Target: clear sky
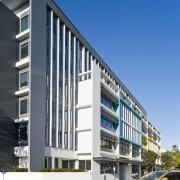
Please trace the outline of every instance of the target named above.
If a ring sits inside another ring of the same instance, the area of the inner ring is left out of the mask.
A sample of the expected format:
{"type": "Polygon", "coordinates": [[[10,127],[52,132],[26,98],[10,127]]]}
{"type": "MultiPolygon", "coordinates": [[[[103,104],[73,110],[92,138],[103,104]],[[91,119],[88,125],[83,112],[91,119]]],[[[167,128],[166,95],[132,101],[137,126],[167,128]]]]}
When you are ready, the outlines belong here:
{"type": "Polygon", "coordinates": [[[180,150],[180,0],[55,0],[62,10],[101,57],[110,67],[145,109],[147,113],[148,120],[160,131],[162,140],[161,144],[163,149],[172,150],[172,145],[177,145],[180,150]]]}

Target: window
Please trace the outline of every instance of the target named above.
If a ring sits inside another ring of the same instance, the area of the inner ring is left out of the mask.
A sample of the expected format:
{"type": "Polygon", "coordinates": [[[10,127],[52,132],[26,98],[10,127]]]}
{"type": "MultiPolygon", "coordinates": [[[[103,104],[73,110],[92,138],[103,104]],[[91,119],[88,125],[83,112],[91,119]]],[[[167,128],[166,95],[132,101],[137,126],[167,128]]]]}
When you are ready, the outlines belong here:
{"type": "Polygon", "coordinates": [[[28,56],[29,55],[28,50],[28,42],[21,44],[20,47],[20,59],[22,59],[28,56]]]}
{"type": "Polygon", "coordinates": [[[19,144],[23,145],[27,145],[28,143],[27,127],[27,124],[21,124],[19,127],[18,134],[19,132],[18,136],[19,140],[18,141],[19,144]]]}
{"type": "Polygon", "coordinates": [[[91,160],[86,160],[86,170],[91,170],[91,160]]]}
{"type": "Polygon", "coordinates": [[[101,103],[110,109],[115,112],[117,110],[117,106],[118,104],[112,101],[110,97],[107,96],[107,95],[102,92],[101,95],[101,103]]]}
{"type": "Polygon", "coordinates": [[[22,99],[24,100],[20,100],[20,115],[27,114],[28,112],[28,99],[22,99]]]}
{"type": "Polygon", "coordinates": [[[101,150],[103,151],[114,152],[116,148],[116,144],[115,140],[107,137],[101,136],[101,150]]]}
{"type": "Polygon", "coordinates": [[[90,170],[91,170],[91,160],[79,160],[79,169],[90,170]]]}
{"type": "Polygon", "coordinates": [[[101,126],[108,129],[112,131],[115,131],[116,129],[116,123],[112,120],[102,115],[101,118],[101,126]]]}
{"type": "Polygon", "coordinates": [[[51,170],[52,166],[52,158],[50,157],[45,157],[44,161],[45,159],[44,164],[45,168],[50,168],[51,170]]]}
{"type": "Polygon", "coordinates": [[[70,162],[69,160],[69,168],[75,168],[75,161],[71,160],[70,162]]]}
{"type": "Polygon", "coordinates": [[[122,141],[120,143],[120,154],[124,155],[128,155],[129,154],[130,146],[129,148],[129,143],[122,141]]]}
{"type": "Polygon", "coordinates": [[[62,168],[75,168],[75,161],[73,160],[63,160],[62,163],[62,168]]]}
{"type": "Polygon", "coordinates": [[[115,173],[117,173],[116,170],[117,169],[115,164],[112,162],[102,162],[104,163],[100,163],[101,168],[100,166],[101,174],[104,173],[114,173],[114,169],[115,169],[115,173]]]}
{"type": "Polygon", "coordinates": [[[85,160],[80,160],[79,163],[79,169],[85,169],[85,160]]]}
{"type": "Polygon", "coordinates": [[[62,168],[68,168],[68,161],[64,161],[66,160],[62,161],[62,168]]]}
{"type": "Polygon", "coordinates": [[[22,88],[28,85],[28,72],[23,72],[25,73],[21,73],[20,76],[20,83],[19,81],[20,85],[20,88],[22,88]]]}
{"type": "Polygon", "coordinates": [[[139,155],[139,148],[135,146],[132,146],[132,157],[133,157],[137,158],[139,155]]]}
{"type": "Polygon", "coordinates": [[[28,26],[29,23],[28,22],[29,16],[27,15],[21,18],[21,32],[22,32],[29,28],[29,24],[28,26]]]}

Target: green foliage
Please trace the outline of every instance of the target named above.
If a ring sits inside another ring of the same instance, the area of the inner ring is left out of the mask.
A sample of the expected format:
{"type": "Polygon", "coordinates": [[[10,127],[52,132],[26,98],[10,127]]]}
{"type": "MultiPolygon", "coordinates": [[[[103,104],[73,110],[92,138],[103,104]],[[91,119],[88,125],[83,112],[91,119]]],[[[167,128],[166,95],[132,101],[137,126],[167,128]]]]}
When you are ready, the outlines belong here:
{"type": "Polygon", "coordinates": [[[180,152],[178,155],[177,153],[176,160],[175,164],[176,168],[180,169],[180,152]]]}
{"type": "Polygon", "coordinates": [[[41,168],[36,171],[38,172],[51,172],[51,169],[47,168],[41,168]]]}
{"type": "Polygon", "coordinates": [[[177,145],[173,145],[172,147],[172,151],[167,151],[161,154],[161,162],[164,168],[166,169],[175,168],[173,167],[180,169],[180,153],[177,145]]]}
{"type": "Polygon", "coordinates": [[[28,169],[26,168],[15,168],[11,169],[7,169],[7,172],[28,172],[28,169]]]}
{"type": "Polygon", "coordinates": [[[180,153],[179,152],[178,146],[177,145],[173,145],[172,148],[172,152],[176,154],[180,153]]]}
{"type": "Polygon", "coordinates": [[[175,165],[174,156],[173,158],[173,153],[168,151],[161,154],[161,162],[162,164],[165,169],[169,169],[173,167],[175,165]]]}
{"type": "Polygon", "coordinates": [[[154,152],[150,150],[146,151],[145,150],[143,157],[143,162],[146,168],[146,171],[150,172],[151,171],[152,171],[155,166],[155,163],[158,156],[157,153],[154,152]]]}
{"type": "Polygon", "coordinates": [[[54,170],[53,168],[51,172],[85,172],[85,170],[80,169],[66,168],[61,168],[63,169],[59,168],[55,168],[54,170]]]}
{"type": "Polygon", "coordinates": [[[37,172],[85,172],[85,170],[80,169],[66,168],[57,168],[53,169],[45,168],[40,168],[42,169],[38,169],[37,172]]]}

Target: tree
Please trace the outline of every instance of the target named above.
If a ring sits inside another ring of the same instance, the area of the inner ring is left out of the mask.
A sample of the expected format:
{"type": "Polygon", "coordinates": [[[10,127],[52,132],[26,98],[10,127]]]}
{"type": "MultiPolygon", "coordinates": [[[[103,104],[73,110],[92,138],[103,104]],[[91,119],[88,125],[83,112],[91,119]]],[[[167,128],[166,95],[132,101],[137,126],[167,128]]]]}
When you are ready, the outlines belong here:
{"type": "Polygon", "coordinates": [[[161,162],[163,166],[165,169],[169,169],[174,166],[175,163],[173,154],[171,154],[173,153],[168,151],[161,154],[161,162]]]}
{"type": "Polygon", "coordinates": [[[180,169],[180,152],[176,157],[175,167],[180,169]]]}
{"type": "Polygon", "coordinates": [[[175,163],[179,154],[179,150],[177,145],[173,145],[172,148],[172,152],[173,156],[174,164],[177,164],[175,163]]]}
{"type": "Polygon", "coordinates": [[[172,152],[176,154],[180,153],[179,152],[178,146],[177,145],[173,145],[172,148],[172,152]]]}
{"type": "Polygon", "coordinates": [[[150,150],[146,151],[145,150],[143,157],[143,162],[145,166],[147,172],[148,170],[148,172],[152,171],[155,166],[155,163],[158,156],[158,154],[150,150]]]}

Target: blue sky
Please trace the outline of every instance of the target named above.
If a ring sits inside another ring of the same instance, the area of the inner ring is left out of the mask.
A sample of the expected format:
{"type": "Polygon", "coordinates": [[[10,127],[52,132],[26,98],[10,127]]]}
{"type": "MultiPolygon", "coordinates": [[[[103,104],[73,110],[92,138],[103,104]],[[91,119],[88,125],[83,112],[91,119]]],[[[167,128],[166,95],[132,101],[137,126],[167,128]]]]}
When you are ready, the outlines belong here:
{"type": "Polygon", "coordinates": [[[162,140],[161,144],[164,149],[171,150],[173,145],[177,145],[180,150],[180,63],[180,0],[99,0],[56,0],[56,1],[62,10],[76,27],[102,58],[110,67],[120,79],[146,110],[148,118],[152,123],[160,131],[162,140]]]}

